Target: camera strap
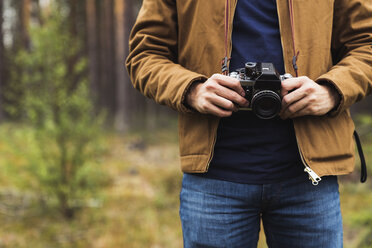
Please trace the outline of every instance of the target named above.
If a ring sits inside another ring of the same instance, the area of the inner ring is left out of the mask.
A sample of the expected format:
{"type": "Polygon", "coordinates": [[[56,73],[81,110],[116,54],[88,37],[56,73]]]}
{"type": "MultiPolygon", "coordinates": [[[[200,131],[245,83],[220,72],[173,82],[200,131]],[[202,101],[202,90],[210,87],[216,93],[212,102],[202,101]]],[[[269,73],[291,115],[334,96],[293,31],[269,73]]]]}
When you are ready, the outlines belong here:
{"type": "Polygon", "coordinates": [[[361,168],[361,180],[360,178],[361,183],[364,183],[367,179],[367,172],[366,163],[360,139],[358,134],[355,129],[354,132],[354,136],[357,147],[358,153],[360,158],[361,168]]]}
{"type": "Polygon", "coordinates": [[[296,77],[298,77],[298,70],[297,61],[299,53],[299,51],[296,52],[295,41],[295,35],[294,20],[293,3],[293,1],[292,0],[288,0],[289,10],[290,18],[291,30],[292,44],[293,48],[293,52],[292,65],[295,72],[296,77]]]}
{"type": "MultiPolygon", "coordinates": [[[[229,73],[229,68],[228,64],[231,58],[229,57],[228,50],[228,44],[229,24],[230,4],[230,0],[226,0],[225,13],[225,19],[224,23],[225,27],[225,55],[221,63],[221,70],[223,75],[228,75],[229,73]]],[[[294,21],[293,2],[292,0],[288,0],[290,19],[291,29],[291,33],[293,50],[292,65],[295,72],[296,77],[298,77],[298,70],[297,61],[299,53],[299,51],[296,51],[295,42],[295,34],[294,21]]]]}
{"type": "MultiPolygon", "coordinates": [[[[298,77],[298,70],[297,61],[299,53],[299,51],[296,52],[295,41],[295,34],[294,19],[293,4],[293,0],[288,0],[290,18],[291,28],[292,40],[293,52],[292,65],[295,72],[296,77],[298,77]]],[[[354,134],[354,135],[360,159],[361,165],[361,177],[360,181],[363,183],[367,180],[367,172],[366,163],[359,136],[355,129],[354,134]]]]}
{"type": "Polygon", "coordinates": [[[221,70],[223,75],[228,75],[229,73],[229,69],[228,62],[229,62],[231,58],[228,57],[228,41],[229,23],[229,18],[230,4],[229,0],[226,0],[225,13],[225,52],[225,56],[222,60],[222,66],[221,70]]]}
{"type": "MultiPolygon", "coordinates": [[[[229,68],[228,64],[231,58],[228,55],[228,43],[229,23],[230,1],[226,0],[225,13],[225,56],[222,60],[221,66],[221,70],[223,75],[229,75],[229,68]]],[[[290,17],[291,31],[293,51],[292,65],[295,72],[296,77],[298,77],[298,69],[297,62],[299,51],[296,51],[295,42],[295,36],[294,19],[293,4],[293,0],[288,0],[289,11],[290,17]]],[[[358,133],[354,130],[354,135],[360,159],[361,165],[361,177],[360,181],[363,183],[367,180],[367,172],[366,163],[360,140],[358,133]]]]}

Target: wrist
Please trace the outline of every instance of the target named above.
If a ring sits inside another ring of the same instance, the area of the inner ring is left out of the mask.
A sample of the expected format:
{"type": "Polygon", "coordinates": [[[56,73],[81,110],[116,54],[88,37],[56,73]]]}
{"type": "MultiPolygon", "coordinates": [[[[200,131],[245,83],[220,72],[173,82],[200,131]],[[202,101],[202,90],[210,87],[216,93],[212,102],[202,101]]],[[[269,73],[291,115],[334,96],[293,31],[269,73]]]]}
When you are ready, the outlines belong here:
{"type": "Polygon", "coordinates": [[[193,109],[195,109],[193,105],[197,90],[197,88],[199,88],[204,81],[200,81],[200,80],[192,83],[189,87],[186,93],[185,100],[185,104],[188,108],[193,109]]]}
{"type": "Polygon", "coordinates": [[[341,97],[337,90],[333,84],[326,81],[320,81],[322,82],[317,82],[324,87],[325,87],[329,94],[331,101],[332,108],[331,109],[328,113],[333,111],[337,109],[340,103],[341,99],[341,97]]]}

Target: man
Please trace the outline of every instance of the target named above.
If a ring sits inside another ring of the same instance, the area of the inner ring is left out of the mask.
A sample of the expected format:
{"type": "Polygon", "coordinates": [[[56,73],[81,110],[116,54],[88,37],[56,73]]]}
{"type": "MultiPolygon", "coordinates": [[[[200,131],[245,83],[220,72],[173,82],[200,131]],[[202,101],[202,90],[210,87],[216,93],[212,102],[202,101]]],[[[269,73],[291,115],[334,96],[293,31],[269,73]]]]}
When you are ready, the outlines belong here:
{"type": "Polygon", "coordinates": [[[336,175],[351,173],[354,166],[353,124],[348,108],[371,92],[372,80],[372,2],[359,0],[314,0],[310,1],[236,0],[217,1],[205,0],[144,0],[130,39],[130,53],[127,59],[127,68],[135,87],[148,97],[161,104],[166,104],[179,112],[179,126],[181,166],[184,173],[180,209],[185,247],[256,247],[261,218],[264,226],[267,242],[270,247],[342,247],[342,224],[336,175]],[[221,58],[223,58],[222,72],[226,74],[244,66],[245,62],[272,62],[281,74],[290,73],[295,77],[281,82],[282,109],[279,117],[268,120],[260,119],[250,111],[237,111],[250,104],[238,79],[221,74],[221,58]]]}

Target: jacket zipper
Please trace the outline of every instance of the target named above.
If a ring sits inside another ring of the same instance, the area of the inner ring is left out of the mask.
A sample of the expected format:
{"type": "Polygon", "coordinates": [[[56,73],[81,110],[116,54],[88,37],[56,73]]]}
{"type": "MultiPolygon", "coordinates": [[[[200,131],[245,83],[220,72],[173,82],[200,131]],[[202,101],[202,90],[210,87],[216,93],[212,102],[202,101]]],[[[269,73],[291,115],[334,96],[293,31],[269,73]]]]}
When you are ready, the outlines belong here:
{"type": "MultiPolygon", "coordinates": [[[[208,171],[209,167],[214,155],[214,148],[216,143],[217,137],[217,131],[219,123],[218,125],[217,123],[217,129],[215,130],[215,134],[211,150],[209,159],[207,164],[206,171],[208,171]]],[[[232,39],[233,25],[231,25],[229,30],[231,30],[229,36],[230,34],[229,45],[229,56],[227,57],[231,57],[232,45],[232,39]]],[[[234,7],[232,12],[231,19],[232,21],[234,18],[235,12],[238,0],[236,0],[234,4],[234,7]]]]}
{"type": "Polygon", "coordinates": [[[217,133],[216,135],[218,127],[219,124],[217,124],[217,129],[215,131],[214,139],[212,145],[210,156],[207,164],[206,171],[207,172],[209,168],[211,162],[214,155],[214,148],[216,143],[217,137],[217,133]]]}
{"type": "MultiPolygon", "coordinates": [[[[305,161],[299,145],[298,142],[296,133],[295,133],[297,145],[301,160],[304,166],[305,167],[304,172],[308,173],[309,177],[309,178],[312,182],[313,185],[318,185],[318,184],[321,180],[321,178],[309,167],[305,161]]],[[[208,171],[209,167],[214,155],[214,148],[216,143],[217,135],[215,135],[214,138],[211,150],[211,153],[207,164],[206,171],[208,171]]],[[[231,25],[230,33],[229,46],[229,57],[231,56],[232,44],[232,39],[233,25],[231,25]]],[[[234,4],[234,6],[231,17],[231,20],[233,20],[238,0],[236,0],[234,4]]],[[[283,42],[283,38],[281,34],[281,40],[283,52],[284,55],[283,42]]],[[[280,21],[279,14],[278,12],[278,18],[280,23],[280,21]]],[[[214,131],[217,132],[217,131],[218,130],[214,131]]],[[[217,127],[218,129],[218,124],[217,127]]]]}
{"type": "Polygon", "coordinates": [[[298,142],[296,134],[295,133],[296,139],[296,141],[297,145],[301,160],[304,166],[305,167],[304,172],[308,173],[309,179],[310,180],[311,180],[313,185],[316,186],[321,180],[321,179],[310,167],[306,162],[304,158],[299,145],[298,142]]]}
{"type": "MultiPolygon", "coordinates": [[[[321,180],[321,179],[310,167],[306,162],[303,156],[301,149],[299,145],[298,138],[295,131],[295,133],[296,141],[298,150],[300,155],[301,160],[305,168],[304,167],[304,172],[308,173],[309,178],[312,182],[313,185],[318,185],[318,184],[321,180]]],[[[278,7],[278,1],[276,1],[277,5],[278,16],[279,26],[280,33],[283,34],[282,33],[280,18],[281,14],[280,13],[280,7],[278,7]]],[[[285,55],[285,51],[284,47],[285,45],[282,34],[281,36],[280,34],[280,37],[282,46],[283,58],[285,55]]],[[[284,67],[287,68],[287,66],[284,67]]]]}

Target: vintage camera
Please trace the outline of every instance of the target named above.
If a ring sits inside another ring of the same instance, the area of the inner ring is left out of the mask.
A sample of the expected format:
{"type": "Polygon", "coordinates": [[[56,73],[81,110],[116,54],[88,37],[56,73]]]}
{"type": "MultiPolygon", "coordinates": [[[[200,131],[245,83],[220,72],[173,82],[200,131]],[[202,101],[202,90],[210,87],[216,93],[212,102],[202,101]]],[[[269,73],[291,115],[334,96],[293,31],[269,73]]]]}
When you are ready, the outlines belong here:
{"type": "Polygon", "coordinates": [[[237,69],[236,71],[230,73],[230,76],[239,80],[246,94],[245,97],[249,102],[250,104],[248,108],[240,108],[240,110],[250,110],[254,112],[256,116],[262,119],[271,119],[278,115],[281,109],[281,81],[293,77],[289,74],[279,75],[274,66],[273,63],[266,63],[246,62],[244,68],[237,69]]]}

